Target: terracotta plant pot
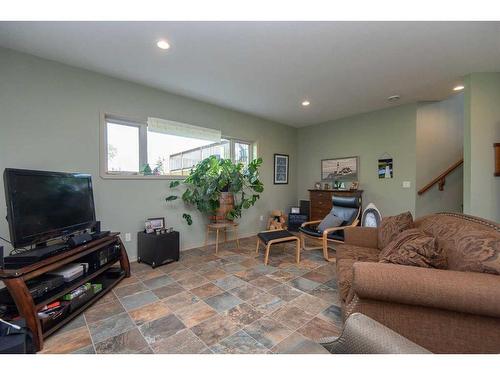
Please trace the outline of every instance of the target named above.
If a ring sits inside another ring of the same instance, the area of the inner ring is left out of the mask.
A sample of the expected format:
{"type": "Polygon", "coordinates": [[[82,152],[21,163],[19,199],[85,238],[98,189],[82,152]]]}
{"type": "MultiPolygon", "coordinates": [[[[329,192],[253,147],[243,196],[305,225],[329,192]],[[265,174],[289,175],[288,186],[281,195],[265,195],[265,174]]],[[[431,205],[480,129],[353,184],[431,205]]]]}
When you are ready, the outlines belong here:
{"type": "Polygon", "coordinates": [[[215,214],[209,218],[214,222],[219,222],[230,221],[226,217],[227,213],[231,211],[234,207],[234,198],[233,193],[229,192],[221,192],[221,195],[219,199],[219,203],[220,205],[215,214]]]}

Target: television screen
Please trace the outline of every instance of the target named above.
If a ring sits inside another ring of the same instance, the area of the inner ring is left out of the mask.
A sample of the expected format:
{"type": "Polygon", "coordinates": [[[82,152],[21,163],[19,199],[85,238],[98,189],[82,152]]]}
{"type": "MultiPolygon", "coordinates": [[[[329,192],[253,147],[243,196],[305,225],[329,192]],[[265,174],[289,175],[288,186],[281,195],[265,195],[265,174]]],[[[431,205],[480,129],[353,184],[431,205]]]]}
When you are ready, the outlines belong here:
{"type": "Polygon", "coordinates": [[[14,169],[5,169],[4,174],[4,179],[11,241],[14,247],[25,246],[76,231],[88,228],[95,223],[95,212],[91,176],[87,174],[37,171],[14,169]]]}

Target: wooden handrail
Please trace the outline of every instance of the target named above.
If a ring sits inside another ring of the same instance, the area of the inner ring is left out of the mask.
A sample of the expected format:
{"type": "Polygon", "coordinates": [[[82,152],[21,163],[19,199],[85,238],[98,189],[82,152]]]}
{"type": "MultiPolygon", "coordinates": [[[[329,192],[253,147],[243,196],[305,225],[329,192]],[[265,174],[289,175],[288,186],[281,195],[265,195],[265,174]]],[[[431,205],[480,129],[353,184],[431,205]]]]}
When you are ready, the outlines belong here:
{"type": "Polygon", "coordinates": [[[424,193],[436,184],[439,184],[439,189],[441,192],[444,188],[445,182],[445,177],[461,165],[463,164],[463,158],[452,165],[451,165],[451,166],[428,184],[418,191],[418,195],[422,195],[424,193]]]}

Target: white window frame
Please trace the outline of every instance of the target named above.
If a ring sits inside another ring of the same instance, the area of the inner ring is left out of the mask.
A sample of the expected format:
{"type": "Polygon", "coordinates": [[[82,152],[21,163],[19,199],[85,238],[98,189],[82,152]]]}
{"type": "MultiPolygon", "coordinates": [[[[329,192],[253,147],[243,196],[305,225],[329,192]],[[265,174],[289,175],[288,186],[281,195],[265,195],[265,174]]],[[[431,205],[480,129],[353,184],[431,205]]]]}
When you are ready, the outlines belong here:
{"type": "MultiPolygon", "coordinates": [[[[186,176],[174,175],[142,175],[136,172],[116,171],[108,171],[108,153],[107,130],[107,121],[121,125],[130,126],[139,128],[139,168],[148,162],[147,159],[147,118],[140,119],[129,116],[118,115],[107,112],[102,112],[100,118],[100,154],[99,158],[100,170],[100,176],[104,179],[153,179],[176,180],[184,178],[186,176]]],[[[221,139],[229,140],[229,155],[231,160],[235,161],[235,143],[240,143],[249,145],[249,162],[253,160],[257,154],[257,142],[245,140],[228,136],[222,135],[221,139]]]]}

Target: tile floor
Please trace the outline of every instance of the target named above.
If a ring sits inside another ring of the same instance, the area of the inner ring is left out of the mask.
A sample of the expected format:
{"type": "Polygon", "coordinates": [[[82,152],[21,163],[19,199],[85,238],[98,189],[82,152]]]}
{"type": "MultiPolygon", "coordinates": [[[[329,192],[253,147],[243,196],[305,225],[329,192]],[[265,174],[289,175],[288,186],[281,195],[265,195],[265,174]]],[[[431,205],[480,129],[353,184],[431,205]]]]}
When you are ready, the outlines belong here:
{"type": "Polygon", "coordinates": [[[263,249],[255,255],[256,237],[240,239],[240,250],[231,241],[221,246],[216,256],[214,246],[193,249],[182,252],[180,261],[154,269],[144,264],[131,263],[132,276],[122,281],[118,286],[85,312],[46,340],[43,353],[321,353],[323,349],[313,341],[324,336],[338,335],[341,329],[340,305],[336,284],[335,263],[325,263],[319,250],[303,251],[300,265],[294,263],[294,244],[275,245],[271,252],[269,266],[263,265],[263,249]]]}

